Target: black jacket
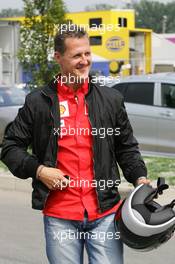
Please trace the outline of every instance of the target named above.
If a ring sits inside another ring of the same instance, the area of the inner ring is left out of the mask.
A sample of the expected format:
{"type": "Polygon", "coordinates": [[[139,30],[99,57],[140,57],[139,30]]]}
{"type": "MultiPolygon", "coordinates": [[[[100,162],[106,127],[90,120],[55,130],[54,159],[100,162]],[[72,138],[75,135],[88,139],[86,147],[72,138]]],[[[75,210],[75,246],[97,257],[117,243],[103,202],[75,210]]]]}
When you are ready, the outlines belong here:
{"type": "MultiPolygon", "coordinates": [[[[126,179],[130,182],[134,184],[138,177],[142,176],[146,176],[146,168],[139,151],[137,141],[133,136],[133,132],[125,110],[123,98],[118,91],[90,82],[89,87],[89,91],[85,98],[88,107],[90,124],[100,133],[93,136],[94,168],[95,179],[97,183],[97,195],[99,206],[99,212],[102,212],[113,207],[120,198],[116,184],[120,179],[117,162],[121,168],[126,179]],[[102,130],[106,132],[108,128],[113,129],[120,128],[120,135],[115,135],[110,132],[107,136],[102,136],[102,130]],[[105,188],[101,188],[100,180],[107,182],[110,180],[110,186],[105,185],[105,188]]],[[[57,143],[58,133],[54,133],[60,128],[60,119],[59,106],[56,89],[57,85],[53,80],[46,88],[36,90],[27,95],[24,106],[19,111],[17,116],[12,124],[8,128],[5,134],[2,147],[1,158],[13,174],[21,179],[25,179],[29,177],[33,179],[32,184],[33,188],[32,199],[32,207],[35,209],[43,209],[49,190],[42,182],[36,179],[36,170],[40,164],[52,167],[56,166],[57,153],[58,149],[57,143]],[[32,154],[26,150],[30,144],[32,147],[32,154]]]]}

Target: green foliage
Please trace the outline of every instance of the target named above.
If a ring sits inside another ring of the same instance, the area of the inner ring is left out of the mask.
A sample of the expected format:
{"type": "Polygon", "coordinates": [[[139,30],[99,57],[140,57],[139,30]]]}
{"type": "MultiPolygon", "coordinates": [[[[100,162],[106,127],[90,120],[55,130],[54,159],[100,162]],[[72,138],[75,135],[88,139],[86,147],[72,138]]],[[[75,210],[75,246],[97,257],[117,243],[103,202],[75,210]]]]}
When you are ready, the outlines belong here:
{"type": "Polygon", "coordinates": [[[17,17],[22,16],[24,15],[24,11],[23,10],[8,8],[6,9],[2,9],[0,12],[0,18],[13,17],[17,17]]]}
{"type": "Polygon", "coordinates": [[[171,3],[167,3],[165,9],[166,10],[165,15],[167,15],[166,31],[166,33],[174,33],[175,31],[175,2],[169,2],[171,3]]]}
{"type": "Polygon", "coordinates": [[[175,9],[175,2],[166,3],[166,4],[155,1],[141,0],[140,2],[133,5],[133,7],[136,11],[136,26],[142,28],[149,28],[153,29],[153,31],[157,33],[161,33],[165,30],[165,33],[172,33],[174,32],[175,24],[175,15],[174,17],[175,9]]]}
{"type": "Polygon", "coordinates": [[[58,66],[51,55],[53,52],[53,37],[55,32],[60,24],[64,22],[65,8],[64,4],[62,0],[23,0],[24,4],[25,20],[21,27],[20,31],[21,39],[21,44],[18,55],[19,60],[22,65],[24,70],[32,76],[32,80],[30,84],[32,87],[35,86],[39,87],[49,82],[58,71],[59,67],[58,66]]]}

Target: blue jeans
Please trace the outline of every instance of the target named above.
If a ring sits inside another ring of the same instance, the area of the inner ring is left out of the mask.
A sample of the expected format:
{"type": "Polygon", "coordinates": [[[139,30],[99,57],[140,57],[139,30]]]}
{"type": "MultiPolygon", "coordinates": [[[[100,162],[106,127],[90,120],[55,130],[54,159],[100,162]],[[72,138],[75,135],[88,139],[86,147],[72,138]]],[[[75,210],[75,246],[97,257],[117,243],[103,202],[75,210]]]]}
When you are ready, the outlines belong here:
{"type": "Polygon", "coordinates": [[[48,259],[50,264],[83,264],[83,257],[84,247],[85,245],[88,254],[89,264],[99,264],[103,263],[108,264],[123,264],[123,245],[121,241],[119,232],[116,232],[114,228],[114,214],[109,215],[101,218],[94,221],[89,222],[86,214],[83,221],[68,220],[46,216],[44,216],[44,223],[46,242],[46,251],[48,259]]]}

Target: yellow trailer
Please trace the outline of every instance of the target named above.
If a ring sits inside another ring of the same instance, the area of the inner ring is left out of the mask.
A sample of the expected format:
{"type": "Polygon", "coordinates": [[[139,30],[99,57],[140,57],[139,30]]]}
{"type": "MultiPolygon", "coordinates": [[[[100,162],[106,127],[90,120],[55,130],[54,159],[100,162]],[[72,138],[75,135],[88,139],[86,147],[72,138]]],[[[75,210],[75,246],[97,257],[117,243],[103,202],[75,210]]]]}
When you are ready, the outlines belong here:
{"type": "Polygon", "coordinates": [[[123,9],[121,10],[115,9],[117,10],[94,11],[86,12],[68,13],[66,16],[70,23],[77,24],[85,27],[89,34],[92,52],[93,54],[94,60],[92,68],[95,70],[100,71],[105,75],[116,75],[119,73],[122,75],[138,74],[149,73],[151,72],[151,36],[152,30],[148,29],[141,29],[135,28],[135,14],[134,10],[127,10],[123,9]]]}
{"type": "MultiPolygon", "coordinates": [[[[135,28],[135,10],[120,9],[122,10],[116,9],[113,10],[94,11],[71,13],[67,13],[66,17],[68,25],[73,24],[77,24],[84,28],[88,31],[93,58],[92,70],[100,73],[106,76],[110,75],[115,76],[119,74],[123,76],[134,74],[145,74],[150,73],[152,68],[151,63],[151,39],[152,29],[143,29],[135,28]]],[[[4,20],[23,22],[25,18],[23,17],[19,17],[15,18],[7,18],[4,20]]]]}

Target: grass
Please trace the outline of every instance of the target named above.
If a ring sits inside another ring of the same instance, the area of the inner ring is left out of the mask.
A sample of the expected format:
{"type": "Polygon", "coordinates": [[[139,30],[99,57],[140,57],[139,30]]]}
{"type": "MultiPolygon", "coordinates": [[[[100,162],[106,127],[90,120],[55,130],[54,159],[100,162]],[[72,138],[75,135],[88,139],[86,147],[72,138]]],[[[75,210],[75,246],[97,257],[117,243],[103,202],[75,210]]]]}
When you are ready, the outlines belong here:
{"type": "Polygon", "coordinates": [[[171,158],[153,157],[144,157],[144,160],[146,164],[148,171],[148,175],[151,180],[155,180],[159,177],[165,177],[165,178],[168,184],[175,185],[175,159],[171,158]]]}
{"type": "Polygon", "coordinates": [[[3,171],[8,171],[8,169],[6,165],[1,162],[3,161],[0,161],[0,172],[3,171]]]}

